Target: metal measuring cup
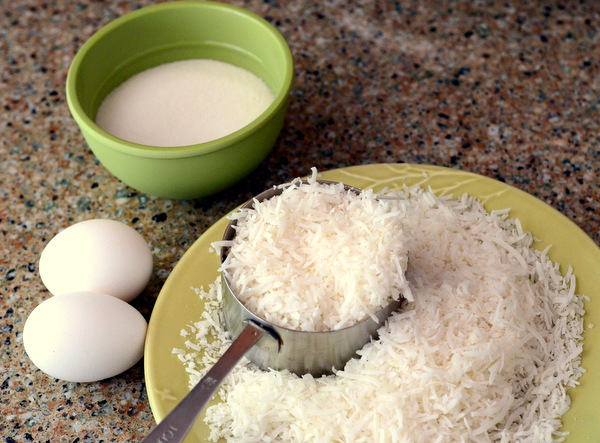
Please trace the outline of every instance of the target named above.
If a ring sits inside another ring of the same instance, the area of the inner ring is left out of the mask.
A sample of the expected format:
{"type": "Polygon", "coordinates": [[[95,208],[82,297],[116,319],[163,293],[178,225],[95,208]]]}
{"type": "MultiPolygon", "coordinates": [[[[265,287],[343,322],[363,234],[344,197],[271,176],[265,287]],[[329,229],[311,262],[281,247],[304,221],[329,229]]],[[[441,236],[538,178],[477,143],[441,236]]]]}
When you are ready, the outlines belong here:
{"type": "MultiPolygon", "coordinates": [[[[223,297],[223,312],[225,327],[234,340],[231,345],[210,370],[186,396],[158,425],[142,442],[182,442],[203,409],[224,379],[244,355],[262,369],[288,370],[299,375],[309,373],[316,377],[332,373],[335,369],[341,369],[373,337],[377,337],[377,332],[389,316],[401,306],[402,299],[392,300],[375,314],[377,321],[369,317],[353,325],[337,330],[316,332],[295,330],[276,325],[258,316],[246,308],[233,292],[227,278],[223,275],[222,279],[223,297]]],[[[252,208],[255,200],[260,202],[281,194],[285,188],[275,187],[261,193],[241,207],[252,208]]],[[[234,239],[237,220],[231,220],[224,233],[223,240],[228,241],[234,239]]],[[[221,250],[221,263],[225,260],[229,251],[228,247],[221,250]]],[[[359,189],[344,185],[344,189],[359,193],[359,189]]],[[[336,184],[336,182],[319,180],[320,183],[336,184]]]]}
{"type": "MultiPolygon", "coordinates": [[[[356,355],[356,351],[363,347],[375,334],[391,313],[399,308],[401,301],[394,300],[376,313],[377,321],[369,317],[353,325],[337,330],[316,332],[295,330],[273,324],[247,309],[232,291],[230,282],[224,275],[222,279],[224,320],[227,331],[234,337],[238,337],[249,323],[257,325],[268,332],[268,336],[262,338],[245,354],[250,360],[262,369],[288,370],[299,375],[309,373],[316,377],[331,374],[334,369],[342,369],[348,361],[356,355]]],[[[259,202],[278,196],[284,191],[280,186],[263,192],[242,206],[242,209],[254,207],[254,200],[259,202]]],[[[227,227],[223,237],[224,241],[232,240],[235,235],[235,228],[237,220],[233,220],[227,227]]],[[[221,252],[221,263],[225,260],[230,250],[224,247],[221,252]]],[[[345,190],[360,193],[359,189],[345,185],[345,190]]],[[[333,184],[338,183],[319,180],[320,183],[333,184]]]]}

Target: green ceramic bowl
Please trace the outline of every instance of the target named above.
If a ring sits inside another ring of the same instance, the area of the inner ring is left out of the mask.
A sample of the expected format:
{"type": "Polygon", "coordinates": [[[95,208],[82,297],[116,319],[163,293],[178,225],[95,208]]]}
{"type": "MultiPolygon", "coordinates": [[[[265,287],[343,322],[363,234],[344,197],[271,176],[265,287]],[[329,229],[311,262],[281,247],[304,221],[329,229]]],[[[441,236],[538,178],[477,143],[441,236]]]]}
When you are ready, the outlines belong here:
{"type": "Polygon", "coordinates": [[[102,28],[81,47],[70,67],[66,84],[66,91],[69,108],[94,154],[111,173],[128,185],[142,192],[164,198],[187,199],[203,197],[227,188],[248,175],[271,151],[283,124],[293,80],[293,61],[290,49],[285,40],[275,28],[262,18],[241,8],[215,2],[177,1],[150,6],[125,15],[102,28]],[[156,147],[132,143],[111,135],[95,124],[96,113],[106,95],[132,75],[161,64],[192,58],[206,58],[230,63],[249,70],[264,80],[274,94],[274,101],[265,112],[248,125],[233,133],[213,141],[189,146],[171,147],[156,147]]]}

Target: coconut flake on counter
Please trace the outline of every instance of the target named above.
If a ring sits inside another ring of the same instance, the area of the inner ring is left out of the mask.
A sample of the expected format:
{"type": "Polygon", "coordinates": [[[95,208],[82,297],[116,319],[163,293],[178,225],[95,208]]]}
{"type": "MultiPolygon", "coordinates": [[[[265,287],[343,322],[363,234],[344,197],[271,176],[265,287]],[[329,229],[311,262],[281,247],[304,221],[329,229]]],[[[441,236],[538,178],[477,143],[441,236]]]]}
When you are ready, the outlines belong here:
{"type": "Polygon", "coordinates": [[[244,208],[231,216],[237,221],[235,238],[230,242],[215,242],[212,247],[218,250],[223,246],[230,246],[230,251],[219,269],[227,277],[236,296],[249,310],[273,324],[297,330],[310,331],[336,330],[352,325],[370,316],[375,318],[375,313],[389,303],[391,299],[412,298],[405,276],[408,258],[403,227],[403,211],[388,200],[379,200],[371,190],[358,193],[345,189],[343,183],[329,184],[317,182],[315,168],[309,181],[297,180],[282,186],[282,194],[260,202],[255,200],[252,208],[244,208]]]}
{"type": "MultiPolygon", "coordinates": [[[[220,438],[230,441],[416,442],[445,441],[561,441],[566,434],[560,432],[561,417],[571,405],[566,389],[575,386],[584,369],[580,367],[585,296],[575,294],[575,277],[570,268],[563,277],[544,251],[532,249],[533,237],[508,217],[508,210],[487,213],[479,201],[466,195],[456,200],[436,197],[431,191],[416,187],[393,193],[405,199],[395,203],[405,208],[404,227],[408,240],[411,266],[407,274],[415,300],[393,315],[379,331],[379,338],[366,345],[337,375],[317,378],[307,375],[300,377],[285,371],[261,371],[246,360],[235,368],[219,391],[222,402],[207,409],[205,421],[214,442],[220,438]]],[[[220,322],[220,285],[218,281],[205,290],[197,289],[211,320],[199,320],[194,327],[203,333],[186,339],[205,343],[201,356],[184,349],[186,361],[192,387],[231,343],[220,322]],[[206,341],[205,327],[209,327],[211,340],[206,341]]]]}

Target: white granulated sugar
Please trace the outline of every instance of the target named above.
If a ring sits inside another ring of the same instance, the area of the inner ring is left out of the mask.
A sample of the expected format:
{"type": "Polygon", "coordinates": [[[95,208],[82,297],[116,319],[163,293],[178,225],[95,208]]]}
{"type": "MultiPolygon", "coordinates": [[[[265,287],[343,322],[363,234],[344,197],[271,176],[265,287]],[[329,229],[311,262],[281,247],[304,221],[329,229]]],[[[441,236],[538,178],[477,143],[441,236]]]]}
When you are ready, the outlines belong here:
{"type": "Polygon", "coordinates": [[[113,135],[128,141],[146,145],[169,147],[190,145],[214,140],[234,132],[250,123],[269,107],[274,98],[273,93],[261,79],[249,71],[228,63],[206,59],[190,59],[164,64],[147,70],[133,76],[113,90],[103,101],[96,116],[96,123],[103,129],[113,135]]]}
{"type": "MultiPolygon", "coordinates": [[[[465,195],[457,200],[439,199],[430,191],[415,187],[398,194],[405,198],[395,203],[401,212],[408,245],[410,266],[407,275],[414,299],[408,303],[381,328],[379,338],[368,344],[337,374],[316,379],[308,375],[300,377],[285,371],[261,371],[246,360],[235,368],[219,391],[222,402],[207,409],[205,421],[213,440],[241,441],[332,442],[537,442],[561,441],[561,417],[571,405],[565,390],[576,385],[584,369],[580,367],[583,326],[583,296],[575,294],[575,277],[570,270],[563,276],[545,253],[532,248],[533,238],[503,211],[487,213],[478,201],[465,195]]],[[[203,344],[202,359],[190,348],[177,351],[188,370],[192,387],[230,344],[219,317],[220,285],[217,281],[205,290],[196,291],[206,302],[205,318],[185,329],[192,332],[185,340],[203,344]],[[206,341],[207,329],[214,340],[206,341]]]]}
{"type": "Polygon", "coordinates": [[[321,331],[341,329],[373,315],[393,299],[411,298],[405,275],[407,264],[406,240],[403,233],[401,211],[389,201],[378,200],[372,191],[358,193],[345,189],[342,183],[332,184],[319,183],[313,170],[313,177],[306,182],[297,180],[284,187],[281,194],[260,202],[255,200],[252,208],[244,209],[233,215],[237,221],[236,232],[226,259],[221,266],[221,271],[228,276],[233,291],[241,302],[252,312],[274,324],[293,329],[307,331],[321,331]]]}

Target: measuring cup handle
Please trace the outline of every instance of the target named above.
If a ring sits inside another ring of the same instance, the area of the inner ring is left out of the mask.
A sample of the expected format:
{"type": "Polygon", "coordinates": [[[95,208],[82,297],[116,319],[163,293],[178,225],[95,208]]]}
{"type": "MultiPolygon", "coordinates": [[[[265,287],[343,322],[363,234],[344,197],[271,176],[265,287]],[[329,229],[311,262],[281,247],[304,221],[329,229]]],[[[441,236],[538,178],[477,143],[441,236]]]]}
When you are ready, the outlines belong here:
{"type": "Polygon", "coordinates": [[[166,417],[143,439],[141,443],[177,443],[182,442],[205,406],[228,374],[251,347],[267,332],[259,326],[249,321],[239,336],[200,381],[166,417]]]}

